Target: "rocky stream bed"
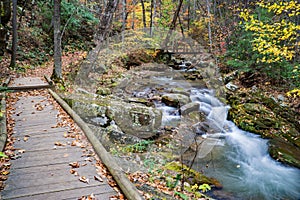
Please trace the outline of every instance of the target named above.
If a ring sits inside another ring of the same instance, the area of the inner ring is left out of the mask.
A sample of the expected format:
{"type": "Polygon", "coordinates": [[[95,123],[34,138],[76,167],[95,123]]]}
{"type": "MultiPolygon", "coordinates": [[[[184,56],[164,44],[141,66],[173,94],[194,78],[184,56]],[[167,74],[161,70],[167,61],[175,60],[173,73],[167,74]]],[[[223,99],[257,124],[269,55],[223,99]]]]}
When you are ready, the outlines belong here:
{"type": "MultiPolygon", "coordinates": [[[[83,63],[84,73],[80,73],[76,82],[77,86],[75,92],[71,94],[63,94],[64,98],[75,111],[86,121],[109,152],[117,157],[119,164],[137,186],[151,197],[171,199],[176,196],[182,187],[191,193],[194,198],[204,197],[208,194],[217,199],[239,199],[238,195],[233,192],[222,191],[223,186],[221,181],[201,173],[207,168],[214,168],[214,161],[207,159],[208,154],[212,156],[212,149],[217,149],[226,143],[226,133],[232,131],[232,125],[226,120],[228,111],[228,118],[234,122],[239,128],[259,135],[263,138],[269,139],[268,146],[268,151],[274,159],[291,166],[300,168],[299,131],[300,131],[299,114],[280,104],[280,100],[264,96],[259,90],[241,90],[232,83],[225,85],[212,57],[206,53],[194,57],[188,56],[184,57],[161,51],[155,58],[148,55],[149,51],[139,50],[126,56],[125,60],[111,56],[109,66],[102,56],[92,70],[86,70],[89,63],[83,63]],[[207,190],[211,191],[204,195],[207,190]]],[[[216,158],[221,157],[222,151],[217,153],[216,158]]],[[[256,197],[265,197],[258,193],[256,197]]],[[[292,191],[300,188],[291,187],[292,191]]]]}

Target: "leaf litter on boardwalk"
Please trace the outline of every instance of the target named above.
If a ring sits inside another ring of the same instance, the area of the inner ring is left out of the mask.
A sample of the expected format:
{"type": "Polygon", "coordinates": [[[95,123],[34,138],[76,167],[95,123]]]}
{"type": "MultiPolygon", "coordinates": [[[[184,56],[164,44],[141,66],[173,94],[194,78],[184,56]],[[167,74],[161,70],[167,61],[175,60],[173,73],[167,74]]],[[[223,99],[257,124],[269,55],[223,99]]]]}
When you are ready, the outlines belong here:
{"type": "MultiPolygon", "coordinates": [[[[78,147],[82,149],[83,157],[87,157],[81,165],[77,161],[70,163],[70,175],[80,176],[78,180],[84,183],[89,183],[91,180],[83,175],[79,175],[79,173],[72,167],[83,167],[89,163],[93,163],[93,158],[95,161],[94,165],[96,169],[95,175],[92,179],[100,182],[104,181],[103,176],[118,194],[110,198],[113,199],[125,199],[113,178],[110,174],[107,169],[102,163],[97,156],[81,130],[74,122],[70,116],[66,113],[52,97],[47,90],[32,90],[34,91],[23,92],[9,93],[7,100],[7,123],[8,137],[6,145],[4,152],[9,158],[0,158],[0,190],[4,189],[4,181],[6,180],[9,173],[10,165],[9,161],[19,154],[26,153],[26,150],[16,150],[13,145],[16,138],[13,136],[15,132],[14,130],[15,122],[13,115],[15,115],[15,104],[21,97],[36,96],[42,95],[47,98],[39,102],[33,101],[35,109],[38,111],[44,110],[47,106],[52,105],[54,109],[58,110],[57,119],[57,125],[51,128],[65,127],[69,130],[62,135],[63,138],[74,138],[74,141],[66,144],[59,141],[54,143],[55,147],[58,146],[65,146],[69,145],[75,148],[78,147]]],[[[79,197],[82,199],[95,199],[93,195],[90,195],[86,197],[79,197]]],[[[24,141],[28,141],[30,135],[25,135],[23,139],[24,141]]],[[[49,130],[44,130],[42,131],[46,132],[49,130]]],[[[35,114],[35,111],[30,114],[35,114]]]]}

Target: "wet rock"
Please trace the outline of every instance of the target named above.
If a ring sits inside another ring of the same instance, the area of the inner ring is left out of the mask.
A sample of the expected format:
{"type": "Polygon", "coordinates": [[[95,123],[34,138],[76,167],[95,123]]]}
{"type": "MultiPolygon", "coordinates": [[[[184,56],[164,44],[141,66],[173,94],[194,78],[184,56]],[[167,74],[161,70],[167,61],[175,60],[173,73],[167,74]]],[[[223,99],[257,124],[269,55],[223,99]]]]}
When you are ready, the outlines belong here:
{"type": "Polygon", "coordinates": [[[277,97],[278,100],[281,101],[285,101],[285,97],[281,94],[280,93],[277,97]]]}
{"type": "Polygon", "coordinates": [[[264,138],[270,139],[269,148],[269,152],[273,158],[281,162],[300,168],[300,137],[299,139],[300,131],[300,114],[295,112],[288,107],[282,107],[274,98],[265,96],[257,90],[254,92],[250,90],[246,92],[242,91],[228,92],[228,102],[231,106],[228,117],[241,129],[260,135],[264,138]]]}
{"type": "Polygon", "coordinates": [[[233,83],[230,82],[225,85],[225,86],[228,90],[232,91],[236,91],[239,87],[238,86],[233,84],[233,83]]]}
{"type": "Polygon", "coordinates": [[[128,98],[128,102],[133,103],[138,103],[143,104],[147,106],[154,106],[154,103],[145,98],[128,98]]]}
{"type": "Polygon", "coordinates": [[[232,72],[224,75],[223,80],[225,84],[226,84],[233,80],[237,77],[238,73],[238,70],[236,70],[232,72]]]}
{"type": "Polygon", "coordinates": [[[184,105],[190,102],[190,98],[188,96],[181,94],[166,94],[162,96],[162,102],[169,106],[175,107],[179,107],[184,105]]]}
{"type": "Polygon", "coordinates": [[[184,104],[186,105],[180,107],[180,111],[182,115],[186,115],[194,111],[199,111],[199,108],[200,104],[196,102],[190,102],[192,103],[184,104]]]}
{"type": "Polygon", "coordinates": [[[182,94],[188,96],[189,96],[190,93],[187,91],[187,89],[180,87],[175,87],[177,88],[173,88],[169,91],[172,93],[178,94],[182,94]]]}
{"type": "Polygon", "coordinates": [[[290,165],[300,168],[300,149],[288,142],[280,138],[274,138],[269,141],[269,150],[271,157],[272,157],[277,160],[290,165]]]}

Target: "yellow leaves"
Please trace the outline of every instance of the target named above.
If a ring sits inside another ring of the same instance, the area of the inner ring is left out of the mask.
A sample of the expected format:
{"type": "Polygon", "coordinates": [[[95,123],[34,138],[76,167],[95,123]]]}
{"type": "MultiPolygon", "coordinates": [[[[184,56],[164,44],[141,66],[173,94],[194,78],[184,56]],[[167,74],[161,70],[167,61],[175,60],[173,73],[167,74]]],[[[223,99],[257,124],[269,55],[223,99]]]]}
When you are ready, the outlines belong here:
{"type": "MultiPolygon", "coordinates": [[[[278,17],[268,21],[266,20],[263,21],[258,18],[257,15],[251,14],[249,10],[245,9],[240,12],[239,16],[245,21],[239,24],[243,25],[245,30],[253,33],[254,38],[251,43],[253,50],[264,56],[262,58],[258,58],[257,62],[267,63],[271,63],[280,62],[284,60],[291,60],[295,57],[296,53],[295,54],[296,43],[298,35],[298,31],[300,31],[300,25],[296,25],[294,22],[289,19],[278,17]]],[[[260,1],[255,4],[259,6],[266,9],[270,12],[274,13],[275,15],[279,15],[283,13],[287,13],[291,16],[299,15],[300,8],[300,4],[296,1],[283,2],[283,1],[277,3],[275,2],[270,2],[260,1]]]]}
{"type": "Polygon", "coordinates": [[[263,1],[259,2],[255,4],[261,7],[264,8],[265,8],[269,11],[267,12],[271,12],[277,15],[280,15],[284,13],[286,13],[290,16],[288,17],[297,16],[299,15],[300,8],[300,4],[296,1],[290,1],[286,2],[280,1],[279,3],[275,2],[270,3],[272,2],[267,3],[263,1]]]}
{"type": "Polygon", "coordinates": [[[297,98],[295,97],[300,97],[300,89],[296,89],[298,88],[292,90],[288,92],[287,91],[287,96],[290,97],[297,98]]]}
{"type": "Polygon", "coordinates": [[[249,13],[247,9],[244,9],[244,10],[240,12],[239,17],[243,19],[244,21],[248,21],[249,17],[249,13]]]}

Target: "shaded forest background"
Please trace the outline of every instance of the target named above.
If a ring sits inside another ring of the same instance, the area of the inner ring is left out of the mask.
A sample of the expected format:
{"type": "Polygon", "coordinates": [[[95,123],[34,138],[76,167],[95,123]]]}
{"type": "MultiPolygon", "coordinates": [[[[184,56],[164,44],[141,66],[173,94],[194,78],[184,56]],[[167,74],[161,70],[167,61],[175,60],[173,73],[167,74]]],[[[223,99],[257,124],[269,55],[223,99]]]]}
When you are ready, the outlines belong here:
{"type": "MultiPolygon", "coordinates": [[[[143,28],[159,27],[175,29],[187,37],[191,37],[215,55],[221,69],[225,73],[236,70],[242,73],[246,86],[251,87],[258,81],[262,81],[282,87],[284,86],[286,90],[299,88],[300,82],[299,51],[299,19],[300,7],[298,1],[280,1],[216,0],[117,0],[96,1],[89,0],[61,0],[61,35],[63,52],[87,51],[93,48],[100,35],[105,33],[105,38],[129,29],[137,30],[143,28]],[[101,26],[109,16],[113,19],[106,27],[101,26]]],[[[24,71],[29,68],[33,68],[42,65],[53,57],[53,1],[49,0],[26,1],[22,0],[17,1],[17,31],[18,35],[17,56],[17,64],[13,69],[9,69],[8,65],[13,43],[13,25],[11,21],[12,5],[11,1],[1,0],[1,22],[0,29],[1,57],[0,55],[2,77],[12,70],[24,71]]],[[[293,93],[300,93],[297,89],[293,93]]]]}

